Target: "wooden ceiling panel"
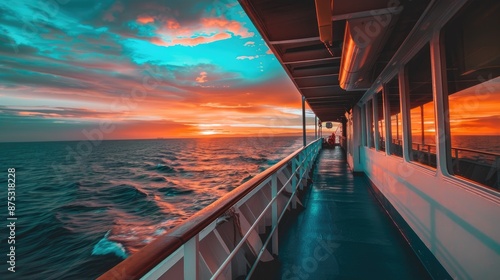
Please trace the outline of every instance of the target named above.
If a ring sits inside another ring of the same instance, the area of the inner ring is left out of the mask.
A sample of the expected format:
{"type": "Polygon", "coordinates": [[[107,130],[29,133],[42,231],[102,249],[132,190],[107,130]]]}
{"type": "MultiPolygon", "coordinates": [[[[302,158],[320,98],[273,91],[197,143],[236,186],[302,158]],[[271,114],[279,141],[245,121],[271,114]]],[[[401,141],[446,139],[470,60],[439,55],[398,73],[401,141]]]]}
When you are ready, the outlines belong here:
{"type": "Polygon", "coordinates": [[[295,81],[300,90],[304,89],[317,87],[330,86],[338,86],[339,82],[338,81],[338,75],[332,74],[333,75],[317,76],[309,78],[305,78],[295,79],[295,81]]]}

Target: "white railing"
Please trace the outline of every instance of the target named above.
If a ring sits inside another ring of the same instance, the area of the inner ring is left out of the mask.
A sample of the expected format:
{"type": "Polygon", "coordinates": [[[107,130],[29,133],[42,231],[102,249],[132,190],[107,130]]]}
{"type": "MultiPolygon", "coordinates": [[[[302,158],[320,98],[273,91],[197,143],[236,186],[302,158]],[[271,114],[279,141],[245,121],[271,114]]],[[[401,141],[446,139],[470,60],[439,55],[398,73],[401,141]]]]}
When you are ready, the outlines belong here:
{"type": "Polygon", "coordinates": [[[298,202],[297,191],[306,186],[312,166],[321,147],[322,139],[318,139],[307,146],[298,150],[275,165],[264,171],[197,213],[177,227],[157,239],[103,275],[98,279],[156,279],[163,277],[170,279],[232,279],[245,274],[248,280],[260,261],[268,261],[274,257],[266,250],[270,241],[273,255],[278,255],[278,226],[287,209],[296,207],[298,202]]]}

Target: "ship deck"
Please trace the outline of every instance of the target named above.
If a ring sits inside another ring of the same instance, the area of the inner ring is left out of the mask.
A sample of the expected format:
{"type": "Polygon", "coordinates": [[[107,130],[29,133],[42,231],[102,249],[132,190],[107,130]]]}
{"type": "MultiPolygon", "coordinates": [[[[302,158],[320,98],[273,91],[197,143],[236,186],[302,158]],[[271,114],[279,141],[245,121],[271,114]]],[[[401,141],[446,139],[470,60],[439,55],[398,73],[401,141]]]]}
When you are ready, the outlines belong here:
{"type": "Polygon", "coordinates": [[[340,146],[333,149],[323,149],[320,153],[313,177],[313,182],[302,198],[303,208],[295,212],[280,230],[278,268],[276,278],[285,279],[431,279],[394,224],[371,192],[369,183],[364,176],[354,176],[348,169],[344,154],[340,146]]]}

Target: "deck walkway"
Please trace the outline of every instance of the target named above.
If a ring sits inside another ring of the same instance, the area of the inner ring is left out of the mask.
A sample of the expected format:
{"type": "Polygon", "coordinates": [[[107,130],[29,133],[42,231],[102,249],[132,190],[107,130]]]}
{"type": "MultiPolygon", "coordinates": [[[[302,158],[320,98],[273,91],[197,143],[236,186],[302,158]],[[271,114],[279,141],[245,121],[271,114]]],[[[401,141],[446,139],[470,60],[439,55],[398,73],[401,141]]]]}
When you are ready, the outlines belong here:
{"type": "Polygon", "coordinates": [[[285,226],[286,230],[280,229],[279,259],[281,279],[418,279],[430,279],[428,275],[399,232],[370,191],[367,179],[363,176],[354,176],[348,170],[344,155],[340,147],[333,149],[325,149],[320,152],[311,188],[303,198],[304,209],[300,210],[285,226]]]}

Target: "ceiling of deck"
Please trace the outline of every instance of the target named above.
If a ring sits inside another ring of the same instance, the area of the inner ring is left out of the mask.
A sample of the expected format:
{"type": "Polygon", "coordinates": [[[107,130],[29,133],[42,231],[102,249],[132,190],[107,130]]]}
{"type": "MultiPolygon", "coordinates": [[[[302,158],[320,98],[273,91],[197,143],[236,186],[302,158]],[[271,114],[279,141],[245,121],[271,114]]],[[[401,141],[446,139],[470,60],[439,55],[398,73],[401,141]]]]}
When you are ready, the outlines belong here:
{"type": "MultiPolygon", "coordinates": [[[[361,0],[334,0],[332,12],[332,32],[333,38],[332,45],[327,47],[319,38],[318,23],[316,15],[315,1],[311,0],[296,1],[292,0],[239,0],[242,6],[282,65],[298,89],[319,119],[323,121],[340,121],[344,116],[345,112],[351,109],[359,100],[366,91],[365,87],[350,91],[346,91],[339,86],[339,72],[341,64],[343,42],[346,24],[346,19],[373,17],[387,11],[388,3],[398,1],[376,0],[369,1],[361,0]]],[[[429,1],[420,1],[400,0],[401,8],[396,21],[392,22],[386,43],[376,53],[377,58],[365,75],[365,80],[371,84],[375,80],[406,37],[424,10],[429,1]]]]}

